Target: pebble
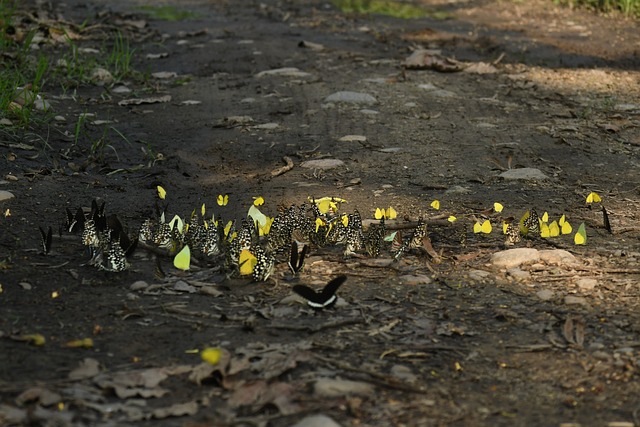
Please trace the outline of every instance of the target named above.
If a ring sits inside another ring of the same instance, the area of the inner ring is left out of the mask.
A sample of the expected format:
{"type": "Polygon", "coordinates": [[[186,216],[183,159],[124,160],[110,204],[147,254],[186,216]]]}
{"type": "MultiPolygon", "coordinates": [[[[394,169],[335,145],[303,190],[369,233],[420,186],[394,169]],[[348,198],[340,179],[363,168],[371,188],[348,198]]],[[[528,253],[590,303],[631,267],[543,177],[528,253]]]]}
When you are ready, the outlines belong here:
{"type": "Polygon", "coordinates": [[[581,278],[576,281],[576,284],[580,290],[585,291],[589,291],[593,290],[597,286],[598,282],[596,279],[590,278],[581,278]]]}
{"type": "Polygon", "coordinates": [[[372,395],[375,391],[374,387],[368,383],[356,381],[326,378],[319,378],[314,384],[313,388],[315,397],[326,398],[330,398],[343,397],[347,394],[352,395],[372,395]]]}
{"type": "Polygon", "coordinates": [[[375,104],[378,102],[376,98],[371,95],[367,93],[354,92],[350,91],[341,91],[333,93],[325,98],[325,102],[340,102],[344,103],[365,104],[375,104]]]}
{"type": "Polygon", "coordinates": [[[588,305],[588,304],[585,298],[571,295],[567,295],[564,299],[564,303],[568,305],[588,305]]]}
{"type": "Polygon", "coordinates": [[[491,273],[483,270],[479,270],[475,269],[476,270],[471,270],[468,272],[468,276],[470,280],[477,281],[481,281],[488,278],[492,275],[491,273]]]}
{"type": "Polygon", "coordinates": [[[511,169],[504,172],[499,175],[500,177],[511,180],[544,180],[549,178],[542,172],[538,169],[534,168],[519,168],[517,169],[511,169]]]}
{"type": "Polygon", "coordinates": [[[0,118],[0,125],[5,126],[12,126],[13,124],[14,123],[10,120],[6,118],[2,118],[1,120],[0,118]]]}
{"type": "Polygon", "coordinates": [[[11,192],[3,190],[0,190],[0,202],[4,201],[9,200],[15,197],[11,192]]]}
{"type": "Polygon", "coordinates": [[[310,76],[311,74],[300,70],[294,67],[286,67],[282,68],[274,69],[262,71],[255,75],[256,78],[259,78],[267,76],[273,76],[296,77],[303,77],[310,76]]]}
{"type": "Polygon", "coordinates": [[[300,164],[301,167],[312,169],[330,169],[345,165],[343,161],[338,159],[319,159],[317,160],[312,160],[306,161],[300,164]]]}
{"type": "Polygon", "coordinates": [[[424,275],[418,274],[420,275],[403,275],[399,277],[401,283],[408,285],[423,285],[430,284],[432,281],[431,277],[424,275]]]}
{"type": "Polygon", "coordinates": [[[515,248],[494,253],[491,257],[491,262],[494,267],[511,269],[510,268],[519,266],[525,263],[536,262],[539,260],[539,251],[532,248],[515,248]]]}
{"type": "Polygon", "coordinates": [[[115,80],[114,79],[113,75],[107,70],[103,68],[98,67],[93,70],[90,76],[90,80],[95,84],[99,86],[103,86],[111,83],[115,80]]]}
{"type": "Polygon", "coordinates": [[[278,123],[270,122],[271,123],[267,123],[259,125],[253,126],[253,129],[262,130],[272,130],[276,129],[280,126],[278,123]]]}
{"type": "Polygon", "coordinates": [[[370,115],[375,115],[379,114],[379,112],[375,110],[367,109],[363,109],[359,111],[361,114],[370,115]]]}
{"type": "Polygon", "coordinates": [[[115,86],[111,91],[113,93],[123,94],[132,92],[131,91],[131,89],[126,86],[122,85],[117,85],[119,86],[115,86]]]}
{"type": "Polygon", "coordinates": [[[367,137],[363,135],[345,135],[339,139],[339,141],[344,142],[365,142],[367,141],[367,137]]]}
{"type": "Polygon", "coordinates": [[[173,287],[174,291],[191,293],[195,293],[197,291],[195,287],[182,280],[178,280],[173,287]]]}
{"type": "Polygon", "coordinates": [[[294,427],[342,427],[338,423],[331,418],[326,415],[320,414],[315,415],[311,415],[304,418],[297,423],[291,426],[294,427]]]}
{"type": "Polygon", "coordinates": [[[544,289],[537,292],[536,291],[536,295],[540,300],[544,301],[548,301],[554,298],[555,294],[552,290],[546,289],[544,289]]]}
{"type": "Polygon", "coordinates": [[[142,280],[139,280],[130,285],[130,290],[135,291],[145,289],[150,286],[149,285],[148,283],[142,280]]]}

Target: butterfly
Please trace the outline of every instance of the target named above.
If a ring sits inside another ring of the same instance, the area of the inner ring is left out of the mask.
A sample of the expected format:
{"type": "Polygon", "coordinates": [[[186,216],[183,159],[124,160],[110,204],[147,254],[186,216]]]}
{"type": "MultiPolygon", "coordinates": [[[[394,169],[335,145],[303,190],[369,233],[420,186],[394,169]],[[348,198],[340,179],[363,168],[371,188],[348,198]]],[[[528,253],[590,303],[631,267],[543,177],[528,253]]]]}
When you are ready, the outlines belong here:
{"type": "Polygon", "coordinates": [[[166,196],[166,191],[162,186],[158,185],[156,188],[158,196],[161,200],[164,200],[166,196]]]}
{"type": "Polygon", "coordinates": [[[227,205],[229,200],[229,196],[227,194],[223,195],[221,194],[217,196],[217,204],[220,206],[225,206],[227,205]]]}
{"type": "Polygon", "coordinates": [[[570,234],[572,231],[572,227],[568,221],[566,220],[566,216],[563,214],[559,220],[558,223],[560,227],[562,235],[563,234],[570,234]]]}
{"type": "Polygon", "coordinates": [[[376,219],[380,220],[384,218],[389,219],[396,219],[397,217],[397,211],[392,207],[390,207],[386,209],[382,208],[378,208],[377,207],[374,215],[375,219],[376,219]]]}
{"type": "Polygon", "coordinates": [[[538,215],[534,208],[529,211],[525,212],[525,213],[520,220],[521,233],[526,235],[529,232],[539,232],[540,228],[540,220],[538,215]]]}
{"type": "Polygon", "coordinates": [[[301,251],[297,242],[293,241],[291,245],[290,259],[288,264],[294,276],[301,271],[304,266],[305,258],[309,248],[307,245],[303,244],[301,251]]]}
{"type": "Polygon", "coordinates": [[[506,242],[505,240],[505,245],[512,245],[516,243],[520,242],[521,238],[520,237],[520,232],[517,222],[513,221],[509,223],[503,223],[503,233],[507,235],[506,242]]]}
{"type": "Polygon", "coordinates": [[[608,214],[603,204],[602,208],[603,218],[603,220],[605,229],[611,234],[613,234],[612,231],[611,225],[610,224],[608,214]]]}
{"type": "Polygon", "coordinates": [[[293,287],[293,291],[307,300],[307,304],[314,309],[323,309],[332,306],[337,300],[336,293],[338,289],[347,279],[346,275],[342,275],[333,279],[319,292],[317,292],[313,289],[304,285],[297,285],[293,287]]]}
{"type": "Polygon", "coordinates": [[[578,229],[578,230],[574,236],[574,243],[577,245],[582,245],[586,244],[587,238],[585,223],[581,223],[578,229]]]}
{"type": "Polygon", "coordinates": [[[559,236],[560,232],[560,228],[557,222],[558,221],[554,221],[550,224],[545,223],[547,222],[542,222],[540,226],[540,234],[542,238],[556,237],[559,236]]]}
{"type": "Polygon", "coordinates": [[[68,207],[66,210],[67,216],[66,230],[71,233],[77,232],[83,229],[85,220],[84,212],[82,208],[78,208],[75,215],[71,211],[68,207]]]}
{"type": "Polygon", "coordinates": [[[474,225],[474,233],[481,233],[490,234],[492,230],[492,226],[489,220],[485,220],[483,223],[477,222],[474,225]]]}
{"type": "Polygon", "coordinates": [[[597,193],[593,192],[591,192],[586,198],[586,203],[590,204],[596,202],[594,203],[598,203],[601,202],[601,198],[597,193]]]}
{"type": "Polygon", "coordinates": [[[493,208],[495,212],[500,213],[504,208],[504,207],[501,203],[497,202],[494,202],[493,208]]]}
{"type": "Polygon", "coordinates": [[[45,255],[49,253],[51,248],[52,240],[52,230],[51,225],[46,233],[42,227],[38,227],[41,235],[42,241],[43,252],[45,255]]]}
{"type": "Polygon", "coordinates": [[[185,245],[182,249],[174,258],[173,263],[175,267],[179,269],[184,271],[189,270],[190,266],[190,259],[191,257],[189,245],[185,245]]]}

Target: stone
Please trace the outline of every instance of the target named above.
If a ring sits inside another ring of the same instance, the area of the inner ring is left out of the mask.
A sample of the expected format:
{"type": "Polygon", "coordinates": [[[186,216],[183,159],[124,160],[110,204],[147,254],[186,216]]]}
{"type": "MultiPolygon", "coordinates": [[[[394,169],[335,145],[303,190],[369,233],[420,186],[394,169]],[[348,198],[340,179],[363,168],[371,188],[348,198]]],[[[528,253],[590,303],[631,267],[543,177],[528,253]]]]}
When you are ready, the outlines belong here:
{"type": "Polygon", "coordinates": [[[499,175],[501,177],[505,179],[514,180],[545,180],[549,178],[538,169],[534,168],[519,168],[517,169],[511,169],[504,172],[499,175]]]}
{"type": "Polygon", "coordinates": [[[479,270],[475,269],[469,271],[468,274],[469,279],[480,282],[492,276],[492,274],[491,273],[484,270],[479,270]]]}
{"type": "Polygon", "coordinates": [[[343,161],[338,159],[328,159],[324,159],[312,160],[306,161],[300,164],[301,167],[312,169],[330,169],[345,165],[343,161]]]}
{"type": "Polygon", "coordinates": [[[310,73],[304,72],[294,67],[286,67],[282,68],[274,69],[262,71],[255,75],[256,78],[260,78],[268,76],[273,76],[296,77],[306,77],[311,75],[310,73]]]}
{"type": "Polygon", "coordinates": [[[530,273],[517,267],[512,268],[507,270],[507,274],[515,279],[515,280],[520,281],[524,281],[530,278],[530,273]]]}
{"type": "Polygon", "coordinates": [[[592,278],[581,278],[576,281],[576,284],[580,290],[585,291],[589,291],[593,290],[597,286],[598,282],[596,279],[592,278]]]}
{"type": "Polygon", "coordinates": [[[149,284],[146,282],[142,280],[139,280],[130,285],[130,290],[135,291],[145,289],[149,287],[149,284]]]}
{"type": "Polygon", "coordinates": [[[588,304],[585,298],[571,295],[567,295],[564,299],[564,303],[568,305],[588,305],[588,304]]]}
{"type": "Polygon", "coordinates": [[[399,277],[402,284],[409,285],[424,285],[432,283],[432,278],[426,275],[419,274],[417,275],[403,275],[399,277]]]}
{"type": "Polygon", "coordinates": [[[15,197],[11,192],[3,190],[0,190],[0,202],[4,201],[9,200],[15,197]]]}
{"type": "Polygon", "coordinates": [[[544,301],[548,301],[554,298],[555,294],[552,290],[548,289],[544,289],[537,292],[536,291],[536,295],[540,300],[544,301]]]}
{"type": "Polygon", "coordinates": [[[366,104],[375,104],[378,102],[376,98],[371,95],[367,93],[354,92],[350,91],[340,91],[334,93],[330,95],[325,98],[325,102],[343,103],[366,104]]]}
{"type": "Polygon", "coordinates": [[[365,142],[367,141],[367,137],[363,135],[346,135],[338,139],[341,142],[365,142]]]}
{"type": "Polygon", "coordinates": [[[515,248],[494,253],[491,257],[491,262],[494,267],[510,269],[526,263],[535,262],[539,261],[539,251],[532,248],[515,248]]]}
{"type": "Polygon", "coordinates": [[[540,261],[547,263],[545,264],[560,265],[569,266],[577,264],[578,262],[574,255],[569,252],[565,250],[559,249],[554,249],[550,250],[539,250],[540,261]]]}
{"type": "Polygon", "coordinates": [[[331,418],[323,414],[318,414],[316,415],[311,415],[304,418],[297,423],[291,426],[293,427],[342,427],[331,418]]]}
{"type": "Polygon", "coordinates": [[[375,388],[371,384],[364,382],[338,379],[324,378],[318,378],[313,386],[314,396],[322,398],[330,398],[343,397],[346,395],[370,395],[375,392],[375,388]]]}

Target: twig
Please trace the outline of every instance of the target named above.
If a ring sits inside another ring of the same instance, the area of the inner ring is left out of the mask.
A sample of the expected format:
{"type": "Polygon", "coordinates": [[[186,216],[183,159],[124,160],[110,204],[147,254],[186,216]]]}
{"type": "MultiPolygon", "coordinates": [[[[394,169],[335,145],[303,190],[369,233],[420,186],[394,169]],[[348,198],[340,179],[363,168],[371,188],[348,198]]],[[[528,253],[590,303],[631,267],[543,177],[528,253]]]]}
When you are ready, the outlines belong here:
{"type": "Polygon", "coordinates": [[[283,160],[286,164],[285,166],[272,170],[271,174],[273,177],[281,175],[293,169],[294,165],[294,164],[291,158],[287,156],[283,156],[283,160]]]}
{"type": "Polygon", "coordinates": [[[365,323],[364,319],[358,318],[352,318],[343,320],[328,322],[323,324],[312,326],[304,326],[288,324],[274,324],[270,326],[273,328],[278,329],[298,331],[307,331],[311,333],[315,333],[327,329],[331,329],[349,325],[365,323]]]}

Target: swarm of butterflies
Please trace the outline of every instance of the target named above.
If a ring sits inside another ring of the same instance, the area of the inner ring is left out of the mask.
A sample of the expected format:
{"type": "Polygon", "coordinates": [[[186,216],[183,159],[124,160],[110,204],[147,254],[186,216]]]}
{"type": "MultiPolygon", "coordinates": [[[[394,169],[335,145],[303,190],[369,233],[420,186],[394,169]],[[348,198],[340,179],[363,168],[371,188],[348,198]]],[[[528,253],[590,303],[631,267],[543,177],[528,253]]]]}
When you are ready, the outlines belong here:
{"type": "MultiPolygon", "coordinates": [[[[263,197],[256,197],[245,218],[238,224],[233,221],[224,222],[220,215],[208,217],[205,205],[193,212],[187,221],[176,214],[170,221],[166,219],[167,205],[156,204],[156,216],[143,222],[137,234],[131,236],[115,214],[106,215],[104,202],[100,204],[94,200],[88,213],[79,207],[75,213],[67,209],[66,232],[79,233],[89,255],[89,264],[106,271],[120,272],[130,267],[129,258],[139,244],[164,250],[173,257],[174,267],[188,271],[193,257],[216,259],[231,276],[250,276],[256,281],[266,281],[272,273],[278,261],[286,261],[294,277],[301,271],[310,248],[320,248],[332,245],[342,245],[345,258],[361,252],[376,258],[386,246],[395,260],[413,250],[424,250],[433,256],[434,252],[427,234],[427,225],[421,216],[404,239],[398,230],[387,234],[385,221],[395,219],[398,213],[391,207],[384,209],[377,208],[374,216],[378,223],[373,223],[364,230],[359,210],[342,214],[340,207],[346,200],[335,197],[310,198],[304,204],[281,208],[275,217],[268,217],[258,209],[265,203],[263,197]]],[[[517,244],[523,236],[536,233],[545,238],[572,233],[572,228],[564,214],[559,220],[549,223],[547,212],[540,218],[534,209],[529,209],[517,223],[514,219],[503,221],[503,232],[506,236],[505,245],[517,244]]],[[[303,285],[295,285],[293,290],[305,298],[313,308],[323,308],[335,303],[335,292],[346,279],[344,275],[329,282],[320,293],[303,285]]],[[[52,230],[50,226],[47,232],[40,227],[44,254],[51,250],[52,230]]],[[[474,223],[474,232],[489,234],[492,230],[490,219],[474,223]]],[[[586,244],[586,230],[583,222],[574,237],[575,244],[586,244]]],[[[598,203],[602,200],[595,192],[587,196],[587,203],[598,203]]],[[[165,203],[166,191],[159,185],[157,191],[159,202],[165,203]]],[[[228,204],[228,195],[220,195],[217,199],[219,207],[228,204]]],[[[606,209],[602,206],[606,229],[610,230],[606,209]]],[[[503,206],[495,202],[493,212],[502,212],[503,206]]],[[[440,210],[440,201],[434,200],[430,207],[440,210]]],[[[454,216],[449,216],[449,222],[457,221],[454,216]]]]}

